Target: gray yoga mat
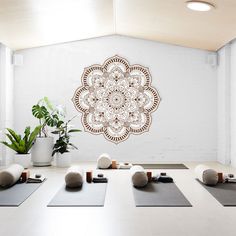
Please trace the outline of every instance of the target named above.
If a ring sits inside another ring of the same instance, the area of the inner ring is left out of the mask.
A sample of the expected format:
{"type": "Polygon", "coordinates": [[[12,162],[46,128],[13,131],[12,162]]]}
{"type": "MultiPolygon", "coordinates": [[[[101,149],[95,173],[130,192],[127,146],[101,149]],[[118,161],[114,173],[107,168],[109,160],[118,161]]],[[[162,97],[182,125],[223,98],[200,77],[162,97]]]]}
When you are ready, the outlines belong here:
{"type": "Polygon", "coordinates": [[[0,188],[0,206],[5,206],[14,207],[18,206],[24,202],[28,197],[40,187],[42,183],[18,183],[7,189],[5,188],[0,188]]]}
{"type": "Polygon", "coordinates": [[[208,186],[202,183],[198,180],[197,180],[214,198],[224,206],[236,206],[236,183],[219,183],[215,186],[208,186]]]}
{"type": "Polygon", "coordinates": [[[183,164],[132,164],[135,165],[139,165],[143,167],[145,169],[188,169],[188,167],[187,167],[183,164]]]}
{"type": "Polygon", "coordinates": [[[81,188],[74,188],[76,189],[67,188],[64,186],[61,188],[53,198],[48,205],[48,207],[100,207],[104,206],[106,191],[107,183],[91,183],[91,184],[84,182],[81,188]]]}
{"type": "Polygon", "coordinates": [[[150,182],[146,187],[142,188],[137,188],[133,187],[133,190],[135,202],[136,207],[189,207],[193,206],[190,203],[183,194],[174,183],[165,183],[157,182],[159,183],[150,182]]]}

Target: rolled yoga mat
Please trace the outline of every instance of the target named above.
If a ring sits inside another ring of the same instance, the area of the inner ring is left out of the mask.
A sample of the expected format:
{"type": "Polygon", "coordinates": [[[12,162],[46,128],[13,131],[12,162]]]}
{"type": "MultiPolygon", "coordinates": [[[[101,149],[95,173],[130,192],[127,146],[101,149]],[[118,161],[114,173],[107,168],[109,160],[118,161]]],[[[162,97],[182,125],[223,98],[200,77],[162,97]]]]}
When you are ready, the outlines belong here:
{"type": "Polygon", "coordinates": [[[84,182],[82,186],[79,188],[66,188],[66,186],[63,186],[56,194],[53,198],[48,205],[48,207],[100,207],[104,206],[105,199],[106,193],[107,183],[90,183],[84,182]]]}
{"type": "Polygon", "coordinates": [[[83,183],[83,170],[78,166],[73,166],[69,168],[68,168],[65,178],[65,182],[67,187],[72,188],[74,188],[81,187],[83,183]]]}
{"type": "Polygon", "coordinates": [[[218,175],[217,171],[214,170],[205,165],[198,165],[195,169],[195,174],[198,180],[204,184],[214,186],[218,183],[218,175]]]}
{"type": "Polygon", "coordinates": [[[21,175],[24,170],[24,168],[20,165],[16,164],[12,164],[7,168],[0,171],[0,187],[4,187],[3,188],[12,186],[14,184],[20,179],[21,175]]]}
{"type": "Polygon", "coordinates": [[[0,206],[2,206],[15,207],[20,205],[32,194],[40,187],[42,183],[18,183],[9,188],[0,188],[0,206]]]}
{"type": "Polygon", "coordinates": [[[216,200],[224,206],[236,206],[236,183],[218,183],[217,185],[213,186],[208,186],[202,183],[197,179],[196,180],[216,199],[216,200]]]}
{"type": "Polygon", "coordinates": [[[111,167],[112,161],[109,155],[105,153],[101,154],[97,160],[97,168],[100,169],[109,169],[111,167]]]}
{"type": "Polygon", "coordinates": [[[156,183],[150,182],[146,187],[142,188],[137,188],[133,187],[133,191],[135,202],[136,207],[189,207],[193,206],[190,203],[183,194],[174,183],[159,183],[161,182],[156,183]]]}
{"type": "Polygon", "coordinates": [[[138,165],[131,167],[130,171],[131,175],[131,179],[132,179],[133,186],[138,187],[144,187],[146,186],[148,182],[148,178],[147,175],[142,166],[138,165]]]}
{"type": "Polygon", "coordinates": [[[132,164],[135,165],[139,165],[143,167],[145,169],[188,169],[188,167],[187,167],[183,164],[132,164]]]}

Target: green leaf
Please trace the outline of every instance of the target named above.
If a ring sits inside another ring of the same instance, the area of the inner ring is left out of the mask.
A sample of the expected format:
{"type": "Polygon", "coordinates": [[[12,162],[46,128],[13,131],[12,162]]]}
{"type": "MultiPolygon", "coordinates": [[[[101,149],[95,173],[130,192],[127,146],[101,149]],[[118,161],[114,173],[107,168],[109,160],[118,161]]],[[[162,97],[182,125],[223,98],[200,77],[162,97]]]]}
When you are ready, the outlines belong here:
{"type": "Polygon", "coordinates": [[[53,150],[52,155],[52,156],[56,155],[54,154],[58,152],[57,150],[53,150]]]}
{"type": "Polygon", "coordinates": [[[81,131],[80,129],[69,129],[68,124],[77,116],[75,116],[66,122],[62,121],[63,120],[58,120],[57,125],[57,129],[52,132],[54,134],[59,134],[59,137],[55,144],[54,143],[53,151],[52,155],[53,155],[58,152],[61,153],[68,152],[70,147],[75,148],[73,149],[78,149],[74,144],[70,143],[70,133],[78,132],[82,132],[81,131]]]}
{"type": "Polygon", "coordinates": [[[72,129],[68,131],[68,133],[77,132],[82,132],[82,130],[78,129],[72,129]]]}
{"type": "Polygon", "coordinates": [[[10,135],[11,134],[6,134],[6,135],[12,143],[10,144],[12,148],[13,147],[15,148],[12,150],[19,149],[19,143],[14,140],[10,135]]]}
{"type": "Polygon", "coordinates": [[[53,131],[50,133],[55,134],[59,134],[61,132],[59,131],[53,131]]]}
{"type": "Polygon", "coordinates": [[[10,134],[15,140],[17,142],[19,142],[21,138],[21,136],[16,134],[15,131],[11,130],[13,129],[8,128],[7,129],[10,134]]]}
{"type": "Polygon", "coordinates": [[[32,108],[32,112],[33,116],[39,119],[43,119],[48,112],[45,106],[41,106],[37,104],[38,105],[34,105],[32,108]]]}
{"type": "Polygon", "coordinates": [[[48,114],[45,114],[44,119],[45,117],[46,124],[51,127],[52,127],[56,126],[59,119],[57,115],[56,114],[52,115],[50,113],[46,113],[48,114]]]}
{"type": "Polygon", "coordinates": [[[49,97],[44,97],[43,100],[45,103],[48,109],[49,108],[52,112],[54,109],[51,103],[48,98],[49,97]]]}
{"type": "Polygon", "coordinates": [[[8,142],[2,141],[0,143],[1,143],[13,150],[17,152],[18,152],[18,147],[17,149],[14,145],[10,144],[6,143],[8,142]]]}
{"type": "Polygon", "coordinates": [[[25,136],[23,138],[25,141],[26,143],[28,140],[28,138],[30,134],[30,127],[28,127],[30,126],[26,127],[24,132],[25,136]]]}
{"type": "Polygon", "coordinates": [[[41,126],[37,126],[31,134],[30,131],[30,127],[26,127],[24,132],[24,136],[25,137],[21,138],[21,135],[17,134],[11,129],[7,128],[7,129],[9,133],[6,133],[6,135],[10,141],[12,143],[4,142],[6,141],[1,141],[2,144],[6,146],[20,154],[27,154],[31,148],[34,142],[34,141],[38,134],[41,129],[41,126]]]}
{"type": "Polygon", "coordinates": [[[26,147],[26,143],[23,139],[21,140],[20,140],[18,149],[18,153],[23,153],[21,154],[26,153],[28,152],[28,151],[26,147]]]}
{"type": "Polygon", "coordinates": [[[10,141],[14,144],[16,142],[10,134],[6,134],[6,135],[10,141]]]}
{"type": "Polygon", "coordinates": [[[39,126],[35,127],[35,128],[31,134],[30,134],[27,146],[28,151],[27,152],[30,150],[33,145],[34,142],[41,129],[41,126],[39,126]]]}
{"type": "Polygon", "coordinates": [[[75,149],[78,149],[78,147],[71,143],[68,144],[75,149]]]}
{"type": "Polygon", "coordinates": [[[57,123],[56,127],[59,128],[64,122],[65,121],[59,120],[57,123]]]}

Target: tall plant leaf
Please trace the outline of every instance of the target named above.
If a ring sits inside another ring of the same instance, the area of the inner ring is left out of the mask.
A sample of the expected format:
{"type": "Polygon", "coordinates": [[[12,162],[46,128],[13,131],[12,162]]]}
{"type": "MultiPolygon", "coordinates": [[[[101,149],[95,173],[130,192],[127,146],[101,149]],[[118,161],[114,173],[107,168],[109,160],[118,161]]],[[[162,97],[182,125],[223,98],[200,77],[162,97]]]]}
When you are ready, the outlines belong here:
{"type": "Polygon", "coordinates": [[[81,132],[81,130],[79,129],[71,129],[67,132],[69,133],[76,132],[81,132]]]}
{"type": "Polygon", "coordinates": [[[52,127],[56,126],[59,119],[57,115],[56,114],[52,115],[49,113],[45,114],[45,118],[44,116],[47,125],[51,127],[52,127]]]}
{"type": "Polygon", "coordinates": [[[17,134],[16,133],[16,132],[9,128],[7,128],[7,130],[17,143],[18,142],[19,142],[21,138],[21,136],[17,134]]]}
{"type": "Polygon", "coordinates": [[[15,147],[15,146],[4,141],[0,141],[0,143],[1,143],[13,150],[17,152],[18,154],[18,148],[15,147]]]}
{"type": "Polygon", "coordinates": [[[32,113],[35,117],[39,119],[43,119],[45,115],[46,114],[48,113],[47,108],[45,106],[41,106],[37,104],[38,105],[34,105],[32,108],[32,113]]]}
{"type": "Polygon", "coordinates": [[[48,108],[52,111],[54,110],[54,109],[51,103],[48,98],[49,97],[44,97],[43,100],[48,108]]]}
{"type": "Polygon", "coordinates": [[[6,135],[11,143],[9,143],[5,141],[0,141],[0,143],[1,143],[6,146],[20,154],[27,154],[31,148],[34,142],[34,141],[38,134],[41,128],[41,126],[37,126],[31,134],[30,131],[30,127],[26,127],[24,133],[25,134],[23,138],[21,138],[21,135],[17,134],[16,133],[16,132],[11,129],[7,128],[7,131],[10,133],[6,133],[6,135]]]}
{"type": "Polygon", "coordinates": [[[28,127],[30,126],[26,127],[24,132],[25,136],[23,138],[25,141],[26,143],[28,140],[28,138],[30,134],[30,127],[28,127]]]}
{"type": "Polygon", "coordinates": [[[62,121],[58,121],[57,125],[56,130],[51,133],[56,134],[60,135],[59,136],[58,140],[57,138],[55,145],[54,143],[53,151],[52,155],[53,155],[58,152],[62,154],[65,152],[69,152],[70,147],[71,148],[78,149],[75,145],[70,142],[70,133],[78,132],[82,132],[81,131],[80,129],[69,129],[69,123],[77,116],[75,116],[66,122],[62,121]]]}
{"type": "Polygon", "coordinates": [[[78,149],[78,147],[71,143],[67,144],[69,145],[75,149],[78,149]]]}
{"type": "Polygon", "coordinates": [[[28,151],[26,147],[26,143],[23,138],[21,141],[20,139],[19,146],[18,150],[19,148],[18,152],[21,154],[28,153],[28,151]]]}
{"type": "Polygon", "coordinates": [[[39,126],[35,127],[35,128],[31,134],[30,134],[27,146],[27,149],[30,150],[33,145],[34,142],[41,129],[41,126],[39,126]]]}
{"type": "Polygon", "coordinates": [[[11,141],[13,146],[15,146],[15,148],[18,148],[17,143],[10,134],[6,134],[6,135],[10,141],[11,141]]]}

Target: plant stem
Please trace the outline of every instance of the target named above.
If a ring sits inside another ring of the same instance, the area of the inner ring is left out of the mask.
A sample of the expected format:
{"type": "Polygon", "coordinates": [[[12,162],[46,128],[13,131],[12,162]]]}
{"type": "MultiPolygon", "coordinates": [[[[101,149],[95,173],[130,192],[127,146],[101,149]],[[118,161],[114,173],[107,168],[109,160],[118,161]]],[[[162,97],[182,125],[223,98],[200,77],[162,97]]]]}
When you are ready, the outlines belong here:
{"type": "Polygon", "coordinates": [[[42,137],[42,122],[40,118],[39,120],[40,126],[41,126],[39,134],[39,137],[42,137]]]}

